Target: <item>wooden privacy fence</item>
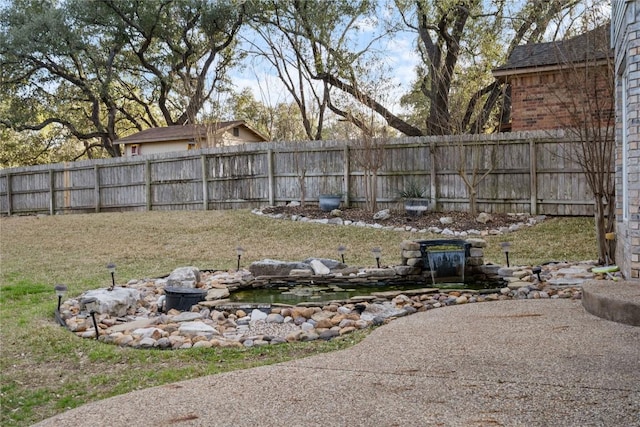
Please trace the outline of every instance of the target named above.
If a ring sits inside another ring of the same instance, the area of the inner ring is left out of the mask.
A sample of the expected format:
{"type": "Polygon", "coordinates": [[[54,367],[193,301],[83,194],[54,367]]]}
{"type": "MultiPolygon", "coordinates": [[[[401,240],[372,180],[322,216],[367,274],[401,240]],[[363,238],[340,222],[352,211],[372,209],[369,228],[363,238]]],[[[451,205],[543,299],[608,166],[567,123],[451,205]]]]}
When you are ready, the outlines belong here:
{"type": "MultiPolygon", "coordinates": [[[[344,206],[362,206],[365,201],[365,170],[362,165],[363,149],[358,143],[342,141],[316,141],[295,143],[263,143],[135,157],[108,159],[0,170],[0,211],[5,215],[46,213],[51,214],[122,211],[234,209],[275,205],[301,199],[303,183],[307,203],[316,203],[319,194],[338,189],[344,194],[344,206]]],[[[468,191],[458,172],[461,168],[470,176],[473,171],[480,174],[493,169],[477,188],[478,211],[495,212],[520,212],[555,215],[592,215],[594,202],[583,173],[571,154],[579,145],[564,137],[562,132],[528,132],[474,136],[470,135],[392,139],[377,146],[384,159],[376,180],[378,207],[400,207],[397,192],[413,180],[426,190],[426,194],[440,211],[468,210],[468,191]]]]}

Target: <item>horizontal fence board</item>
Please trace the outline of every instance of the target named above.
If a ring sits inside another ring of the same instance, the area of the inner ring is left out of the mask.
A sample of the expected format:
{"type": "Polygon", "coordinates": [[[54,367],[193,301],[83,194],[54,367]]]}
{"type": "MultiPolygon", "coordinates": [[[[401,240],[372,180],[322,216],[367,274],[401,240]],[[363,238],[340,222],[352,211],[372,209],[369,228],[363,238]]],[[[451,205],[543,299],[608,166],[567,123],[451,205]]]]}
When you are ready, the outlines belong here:
{"type": "Polygon", "coordinates": [[[442,211],[469,210],[468,189],[460,175],[464,172],[469,179],[490,172],[477,186],[477,205],[479,210],[490,212],[523,212],[552,215],[593,215],[593,201],[584,175],[574,158],[579,144],[568,139],[560,132],[531,132],[525,133],[409,138],[376,141],[370,151],[356,141],[317,141],[253,144],[126,158],[105,159],[0,170],[0,209],[3,214],[60,213],[158,210],[231,209],[265,206],[271,202],[281,204],[301,199],[303,188],[305,201],[315,203],[321,193],[347,192],[351,206],[365,206],[367,165],[377,168],[376,192],[379,208],[402,209],[399,192],[411,182],[417,183],[442,211]]]}

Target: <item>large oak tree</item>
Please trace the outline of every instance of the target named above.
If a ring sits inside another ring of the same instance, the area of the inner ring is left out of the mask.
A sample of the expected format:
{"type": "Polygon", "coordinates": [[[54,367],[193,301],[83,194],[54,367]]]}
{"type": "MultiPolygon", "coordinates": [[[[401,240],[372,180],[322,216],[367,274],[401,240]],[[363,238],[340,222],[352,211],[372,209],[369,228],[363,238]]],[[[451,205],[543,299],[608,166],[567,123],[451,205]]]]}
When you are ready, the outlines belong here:
{"type": "Polygon", "coordinates": [[[48,126],[57,126],[73,137],[86,142],[87,149],[97,146],[103,148],[112,156],[120,156],[119,149],[114,143],[119,137],[144,128],[193,122],[213,93],[225,89],[228,68],[238,59],[234,51],[237,34],[244,20],[246,9],[242,3],[228,1],[184,0],[164,0],[148,2],[129,0],[105,0],[90,2],[79,0],[17,0],[1,11],[0,61],[2,93],[11,101],[2,114],[1,124],[18,131],[43,129],[48,126]]]}
{"type": "Polygon", "coordinates": [[[501,65],[516,46],[525,43],[533,43],[556,36],[547,34],[550,27],[560,28],[560,23],[571,24],[571,17],[585,9],[585,3],[578,0],[539,0],[517,3],[506,0],[487,2],[479,0],[426,0],[404,1],[346,0],[327,2],[316,0],[282,0],[268,3],[258,25],[270,27],[272,31],[263,28],[260,33],[269,49],[270,60],[291,92],[302,93],[299,78],[297,86],[292,85],[290,75],[283,75],[282,70],[298,69],[300,78],[317,82],[321,96],[316,97],[318,105],[326,106],[334,113],[364,130],[365,124],[360,115],[354,113],[359,107],[344,108],[339,101],[349,96],[360,108],[370,109],[387,125],[406,135],[415,136],[457,133],[479,133],[490,127],[500,113],[509,109],[505,88],[491,77],[491,69],[501,65]],[[385,60],[384,43],[401,32],[413,34],[421,60],[417,68],[414,89],[402,99],[410,114],[396,114],[393,107],[399,100],[381,98],[379,76],[371,72],[385,60]],[[371,23],[381,30],[363,44],[363,30],[371,23]]]}

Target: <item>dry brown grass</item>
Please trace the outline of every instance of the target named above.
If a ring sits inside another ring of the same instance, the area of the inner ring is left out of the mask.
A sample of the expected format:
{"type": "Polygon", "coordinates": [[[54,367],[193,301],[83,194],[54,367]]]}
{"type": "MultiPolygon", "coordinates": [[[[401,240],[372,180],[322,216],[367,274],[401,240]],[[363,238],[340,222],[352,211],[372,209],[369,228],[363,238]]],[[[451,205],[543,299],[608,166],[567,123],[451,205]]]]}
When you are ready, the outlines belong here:
{"type": "MultiPolygon", "coordinates": [[[[83,290],[88,279],[91,286],[108,279],[105,268],[107,262],[113,262],[118,266],[117,277],[121,281],[142,277],[155,277],[166,274],[178,266],[193,265],[203,268],[227,269],[236,267],[236,247],[241,246],[246,249],[242,264],[265,258],[300,260],[311,256],[337,258],[337,247],[341,244],[347,245],[346,262],[351,265],[374,265],[370,250],[378,245],[383,251],[382,263],[392,265],[400,262],[399,243],[406,238],[443,238],[438,236],[355,227],[342,227],[277,220],[254,215],[247,211],[140,212],[32,217],[13,217],[0,220],[2,240],[2,281],[7,284],[7,275],[22,274],[31,280],[51,284],[62,282],[83,290]]],[[[504,262],[498,243],[503,240],[512,242],[512,262],[520,264],[532,264],[555,259],[581,260],[593,258],[595,241],[592,218],[557,218],[517,233],[488,237],[487,259],[494,262],[504,262]]]]}
{"type": "Polygon", "coordinates": [[[398,244],[403,239],[398,233],[353,227],[330,227],[319,224],[306,224],[275,220],[254,215],[247,211],[227,212],[223,211],[157,212],[99,214],[5,218],[1,220],[3,247],[3,269],[9,273],[28,269],[30,279],[51,283],[62,282],[83,288],[78,280],[86,281],[88,276],[97,281],[107,279],[105,267],[108,262],[114,262],[118,269],[117,275],[120,281],[142,277],[153,277],[165,274],[180,266],[193,265],[203,268],[227,269],[236,267],[236,247],[241,246],[247,250],[242,260],[243,265],[264,258],[299,260],[312,256],[337,258],[337,246],[344,244],[348,246],[347,259],[350,264],[369,265],[373,262],[370,251],[374,245],[383,248],[383,261],[390,264],[399,262],[398,244]]]}

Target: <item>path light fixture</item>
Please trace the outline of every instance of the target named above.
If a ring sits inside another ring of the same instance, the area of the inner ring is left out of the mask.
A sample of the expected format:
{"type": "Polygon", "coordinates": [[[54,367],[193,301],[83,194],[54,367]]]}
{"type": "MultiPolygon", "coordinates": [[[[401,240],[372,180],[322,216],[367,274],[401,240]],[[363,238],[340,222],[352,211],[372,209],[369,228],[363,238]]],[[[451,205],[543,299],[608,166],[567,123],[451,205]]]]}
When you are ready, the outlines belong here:
{"type": "Polygon", "coordinates": [[[54,287],[55,292],[58,298],[57,309],[58,313],[60,310],[62,297],[63,298],[67,292],[68,289],[66,285],[62,284],[56,284],[54,287]]]}
{"type": "Polygon", "coordinates": [[[502,250],[505,254],[507,267],[510,267],[509,256],[509,255],[511,244],[510,242],[504,242],[500,243],[502,250]]]}
{"type": "Polygon", "coordinates": [[[112,284],[110,288],[108,288],[108,291],[112,291],[115,287],[115,275],[116,265],[112,263],[109,263],[106,267],[111,276],[112,284]]]}
{"type": "Polygon", "coordinates": [[[58,298],[57,307],[57,308],[54,314],[55,314],[56,319],[61,326],[66,326],[65,322],[62,318],[60,313],[61,301],[67,292],[67,286],[63,284],[56,284],[54,287],[55,292],[58,298]]]}
{"type": "Polygon", "coordinates": [[[241,270],[240,269],[240,266],[241,258],[245,251],[242,247],[238,246],[236,249],[237,257],[237,271],[241,270]]]}
{"type": "Polygon", "coordinates": [[[377,247],[374,247],[371,251],[373,255],[376,260],[377,268],[380,268],[380,264],[381,252],[382,252],[381,248],[377,247]]]}
{"type": "Polygon", "coordinates": [[[99,337],[99,331],[98,326],[95,315],[96,309],[97,298],[93,297],[89,297],[81,300],[81,302],[85,308],[89,313],[91,315],[94,327],[95,333],[95,338],[98,339],[99,337]]]}
{"type": "Polygon", "coordinates": [[[540,282],[542,281],[541,278],[540,274],[542,270],[541,266],[536,266],[532,268],[532,273],[536,274],[538,281],[540,282]]]}
{"type": "Polygon", "coordinates": [[[341,262],[344,264],[345,262],[344,255],[347,249],[344,245],[340,245],[337,249],[338,253],[339,254],[341,258],[341,262]]]}

